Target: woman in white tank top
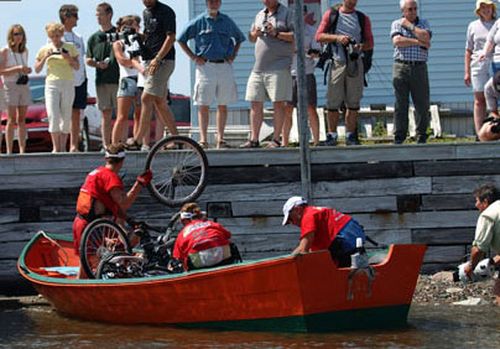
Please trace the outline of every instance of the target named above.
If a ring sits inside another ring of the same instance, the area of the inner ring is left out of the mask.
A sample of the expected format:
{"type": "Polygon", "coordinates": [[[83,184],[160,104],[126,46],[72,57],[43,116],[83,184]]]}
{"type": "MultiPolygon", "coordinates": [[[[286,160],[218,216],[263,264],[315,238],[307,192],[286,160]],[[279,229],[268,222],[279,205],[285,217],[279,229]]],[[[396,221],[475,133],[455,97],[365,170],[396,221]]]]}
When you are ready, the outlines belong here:
{"type": "MultiPolygon", "coordinates": [[[[128,115],[131,107],[136,101],[138,97],[138,86],[137,88],[138,75],[143,73],[144,69],[140,62],[139,49],[137,42],[121,39],[113,43],[113,49],[115,57],[119,64],[120,76],[119,85],[117,95],[117,116],[112,133],[112,143],[124,143],[128,134],[128,115]]],[[[120,17],[117,23],[117,32],[122,34],[130,28],[139,33],[140,27],[140,17],[132,15],[120,17]]]]}
{"type": "Polygon", "coordinates": [[[28,65],[28,50],[26,46],[26,36],[23,28],[20,24],[15,24],[10,27],[8,31],[8,45],[0,51],[0,73],[3,77],[5,92],[5,97],[8,114],[8,119],[6,129],[6,148],[7,154],[11,154],[13,150],[14,131],[17,124],[18,136],[19,153],[24,153],[26,149],[26,136],[25,117],[28,106],[31,104],[31,95],[28,83],[28,75],[33,71],[28,65]]]}

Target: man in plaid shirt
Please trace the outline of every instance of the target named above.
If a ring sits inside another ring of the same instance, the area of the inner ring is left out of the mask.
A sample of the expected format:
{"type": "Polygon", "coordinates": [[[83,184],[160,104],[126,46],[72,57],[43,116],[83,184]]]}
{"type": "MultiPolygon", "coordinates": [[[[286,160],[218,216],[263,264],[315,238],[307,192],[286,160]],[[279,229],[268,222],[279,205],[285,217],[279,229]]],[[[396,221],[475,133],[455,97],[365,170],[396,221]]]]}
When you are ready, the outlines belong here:
{"type": "Polygon", "coordinates": [[[391,36],[394,47],[393,84],[395,96],[395,106],[394,119],[395,129],[394,144],[401,144],[406,140],[408,129],[408,117],[409,99],[410,93],[416,111],[417,143],[426,143],[427,136],[426,132],[429,121],[429,110],[430,98],[427,65],[428,51],[432,34],[428,21],[417,16],[417,10],[418,4],[417,0],[400,0],[400,6],[403,16],[392,23],[391,30],[391,36]]]}

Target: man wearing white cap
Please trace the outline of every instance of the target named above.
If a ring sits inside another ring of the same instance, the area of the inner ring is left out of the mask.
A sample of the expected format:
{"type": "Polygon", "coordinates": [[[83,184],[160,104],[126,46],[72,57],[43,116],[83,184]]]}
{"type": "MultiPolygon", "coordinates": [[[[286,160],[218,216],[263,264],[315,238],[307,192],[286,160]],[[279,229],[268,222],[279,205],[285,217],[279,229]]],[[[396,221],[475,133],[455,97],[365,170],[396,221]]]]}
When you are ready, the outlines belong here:
{"type": "Polygon", "coordinates": [[[123,165],[125,157],[124,148],[122,144],[109,146],[105,155],[106,164],[97,168],[88,174],[81,188],[78,196],[76,209],[77,213],[73,223],[73,233],[74,249],[78,255],[81,236],[85,228],[91,221],[104,216],[112,216],[116,219],[120,220],[126,218],[126,212],[136,199],[142,187],[148,185],[152,178],[152,172],[149,170],[138,176],[136,181],[129,191],[125,193],[123,183],[118,174],[123,165]]]}
{"type": "Polygon", "coordinates": [[[333,259],[339,267],[346,267],[350,266],[350,255],[355,252],[356,242],[356,238],[360,237],[365,241],[365,234],[362,226],[350,216],[331,208],[310,206],[303,197],[295,196],[288,199],[283,208],[284,218],[282,224],[285,225],[289,223],[293,224],[301,228],[300,243],[291,254],[308,253],[306,252],[329,249],[333,259]]]}

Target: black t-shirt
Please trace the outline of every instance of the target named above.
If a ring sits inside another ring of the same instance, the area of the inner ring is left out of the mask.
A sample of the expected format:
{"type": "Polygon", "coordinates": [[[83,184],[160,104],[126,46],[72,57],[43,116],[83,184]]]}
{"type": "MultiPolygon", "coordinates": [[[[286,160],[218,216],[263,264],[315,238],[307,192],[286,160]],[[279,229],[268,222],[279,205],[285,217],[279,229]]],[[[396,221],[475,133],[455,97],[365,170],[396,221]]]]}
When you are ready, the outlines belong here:
{"type": "Polygon", "coordinates": [[[112,27],[109,31],[104,32],[100,30],[93,34],[88,40],[86,56],[97,61],[103,61],[108,57],[110,60],[107,70],[96,69],[96,85],[107,84],[118,84],[119,78],[119,67],[113,52],[112,46],[113,45],[106,40],[106,34],[112,33],[116,33],[116,28],[112,27]]]}
{"type": "MultiPolygon", "coordinates": [[[[155,6],[150,9],[146,8],[143,13],[144,25],[146,38],[144,43],[148,51],[143,54],[143,59],[148,60],[153,59],[160,50],[168,34],[176,34],[176,16],[174,11],[168,6],[158,1],[157,1],[155,6]]],[[[173,45],[171,49],[164,58],[166,60],[175,60],[175,50],[173,45]]]]}

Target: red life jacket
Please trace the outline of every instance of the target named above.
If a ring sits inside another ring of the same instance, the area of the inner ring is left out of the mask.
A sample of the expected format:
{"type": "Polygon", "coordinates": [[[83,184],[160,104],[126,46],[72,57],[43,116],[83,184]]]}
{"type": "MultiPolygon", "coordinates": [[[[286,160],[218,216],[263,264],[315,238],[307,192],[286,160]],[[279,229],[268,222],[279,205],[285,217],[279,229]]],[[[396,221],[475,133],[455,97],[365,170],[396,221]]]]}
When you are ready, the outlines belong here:
{"type": "Polygon", "coordinates": [[[88,174],[84,183],[81,188],[77,202],[77,213],[87,220],[92,220],[94,214],[93,210],[94,200],[99,200],[114,217],[122,217],[123,215],[118,204],[114,202],[110,194],[112,189],[116,188],[123,189],[123,184],[119,176],[114,172],[112,170],[105,167],[99,167],[88,174]]]}

